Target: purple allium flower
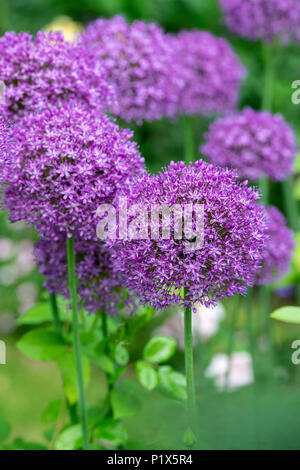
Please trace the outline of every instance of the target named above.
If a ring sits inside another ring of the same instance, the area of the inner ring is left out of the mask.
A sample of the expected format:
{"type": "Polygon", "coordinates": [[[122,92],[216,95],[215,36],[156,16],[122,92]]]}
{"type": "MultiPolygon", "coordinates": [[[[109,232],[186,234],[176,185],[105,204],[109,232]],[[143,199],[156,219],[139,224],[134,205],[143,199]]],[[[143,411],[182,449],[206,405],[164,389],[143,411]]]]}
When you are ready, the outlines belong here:
{"type": "MultiPolygon", "coordinates": [[[[1,112],[1,107],[0,110],[0,167],[6,164],[7,160],[11,158],[12,140],[12,138],[10,126],[6,119],[4,119],[3,115],[1,112]]],[[[1,171],[0,172],[0,186],[3,182],[3,175],[1,171]]]]}
{"type": "Polygon", "coordinates": [[[174,68],[176,63],[172,43],[169,37],[154,23],[148,24],[141,21],[134,21],[130,26],[122,16],[117,16],[111,19],[99,19],[88,26],[86,32],[82,34],[81,38],[86,47],[94,54],[96,59],[104,65],[111,81],[115,87],[120,108],[119,112],[113,108],[112,111],[128,122],[134,120],[138,122],[145,120],[155,120],[167,116],[174,116],[181,83],[174,68]]]}
{"type": "Polygon", "coordinates": [[[280,181],[293,172],[293,165],[297,150],[296,139],[293,131],[280,115],[273,115],[266,111],[260,112],[247,108],[242,111],[217,120],[212,124],[206,137],[206,143],[199,149],[214,165],[236,168],[242,178],[248,178],[254,182],[264,175],[273,180],[280,181]]]}
{"type": "Polygon", "coordinates": [[[268,238],[265,246],[262,264],[262,268],[258,271],[256,283],[264,285],[268,284],[272,282],[277,282],[282,279],[289,269],[295,243],[292,230],[289,229],[286,225],[286,220],[282,213],[276,208],[271,206],[266,210],[267,218],[267,223],[266,234],[268,238]]]}
{"type": "MultiPolygon", "coordinates": [[[[90,313],[97,313],[100,309],[111,315],[116,314],[120,308],[125,307],[131,310],[135,307],[133,299],[122,286],[120,275],[113,267],[111,262],[109,250],[100,241],[93,241],[77,240],[75,236],[76,273],[78,281],[78,295],[85,309],[90,313]]],[[[34,251],[35,255],[35,259],[41,274],[45,276],[46,280],[44,286],[53,294],[59,294],[69,299],[67,259],[66,242],[63,236],[58,241],[42,239],[36,243],[34,251]]]]}
{"type": "Polygon", "coordinates": [[[77,231],[79,236],[85,239],[96,239],[97,209],[101,203],[111,203],[120,188],[127,185],[133,177],[141,174],[144,170],[144,161],[137,148],[136,143],[131,140],[132,132],[126,129],[121,129],[104,114],[93,113],[80,103],[70,101],[55,104],[39,112],[28,113],[21,119],[17,121],[14,130],[14,156],[0,169],[3,173],[5,182],[4,205],[9,212],[13,222],[24,219],[31,225],[34,225],[43,238],[54,238],[59,231],[69,235],[72,230],[77,231]]]}
{"type": "Polygon", "coordinates": [[[177,60],[180,66],[179,71],[179,76],[182,80],[184,84],[179,101],[180,112],[189,115],[197,114],[208,115],[214,113],[224,114],[236,106],[238,100],[240,87],[245,76],[245,70],[227,40],[215,36],[208,32],[193,30],[191,31],[184,31],[174,38],[174,48],[177,60]]]}
{"type": "Polygon", "coordinates": [[[225,14],[225,20],[227,25],[232,32],[248,39],[255,40],[261,39],[270,42],[277,36],[287,37],[292,34],[296,34],[300,26],[300,4],[299,0],[220,0],[220,5],[225,14]]]}
{"type": "Polygon", "coordinates": [[[0,40],[0,79],[5,85],[5,99],[8,110],[14,114],[24,110],[30,110],[36,106],[42,106],[48,101],[52,102],[58,99],[68,100],[71,96],[82,100],[89,105],[95,106],[98,110],[110,108],[114,99],[113,87],[106,81],[106,73],[99,63],[95,62],[92,55],[83,46],[64,41],[62,34],[58,32],[47,33],[38,31],[36,38],[27,33],[6,33],[0,40]]]}
{"type": "Polygon", "coordinates": [[[235,171],[215,167],[202,161],[198,161],[188,167],[182,162],[177,163],[171,162],[170,166],[157,175],[146,175],[137,180],[127,196],[129,208],[134,204],[140,204],[149,209],[156,205],[165,205],[169,208],[176,203],[183,209],[185,204],[204,204],[204,245],[191,251],[184,236],[179,240],[173,219],[170,239],[154,238],[148,224],[148,237],[144,239],[114,240],[106,240],[112,250],[112,258],[116,267],[122,274],[128,289],[136,294],[144,304],[148,302],[154,307],[160,309],[174,303],[191,307],[197,302],[207,306],[215,304],[216,300],[239,293],[245,294],[247,286],[253,285],[263,254],[265,235],[265,217],[264,210],[256,201],[260,194],[252,188],[248,188],[245,183],[239,184],[235,171]],[[179,294],[184,286],[186,293],[184,301],[179,294]]]}

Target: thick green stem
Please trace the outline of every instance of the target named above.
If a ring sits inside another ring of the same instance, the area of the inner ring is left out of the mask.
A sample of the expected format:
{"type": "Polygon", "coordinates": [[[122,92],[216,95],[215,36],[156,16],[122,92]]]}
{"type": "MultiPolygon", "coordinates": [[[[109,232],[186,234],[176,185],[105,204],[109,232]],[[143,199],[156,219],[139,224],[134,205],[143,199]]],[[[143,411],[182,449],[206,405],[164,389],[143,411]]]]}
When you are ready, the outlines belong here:
{"type": "Polygon", "coordinates": [[[274,78],[273,61],[273,46],[262,43],[262,51],[264,67],[264,81],[263,90],[262,105],[262,109],[271,111],[272,107],[273,93],[273,82],[274,78]]]}
{"type": "Polygon", "coordinates": [[[270,181],[264,176],[262,176],[259,181],[259,188],[261,195],[261,202],[266,206],[268,205],[269,199],[270,185],[270,181]]]}
{"type": "Polygon", "coordinates": [[[83,375],[82,365],[81,348],[80,336],[79,319],[77,301],[77,288],[75,264],[74,235],[70,238],[67,238],[67,248],[68,270],[69,287],[72,310],[73,336],[73,343],[75,363],[77,379],[78,397],[79,412],[81,425],[82,427],[83,443],[84,451],[89,449],[88,421],[87,410],[85,401],[85,397],[83,375]]]}
{"type": "Polygon", "coordinates": [[[193,350],[192,325],[192,311],[190,307],[185,309],[184,314],[184,333],[185,355],[185,366],[187,386],[187,407],[188,419],[189,427],[196,439],[197,434],[196,423],[197,418],[196,409],[196,399],[195,386],[194,373],[193,350]]]}
{"type": "Polygon", "coordinates": [[[194,121],[192,117],[185,116],[185,121],[184,125],[185,135],[185,146],[184,151],[185,161],[187,165],[191,162],[195,161],[194,160],[194,121]]]}
{"type": "Polygon", "coordinates": [[[51,309],[53,320],[53,324],[56,331],[56,332],[61,333],[61,323],[59,315],[59,311],[57,303],[57,299],[55,294],[50,294],[50,301],[51,309]]]}

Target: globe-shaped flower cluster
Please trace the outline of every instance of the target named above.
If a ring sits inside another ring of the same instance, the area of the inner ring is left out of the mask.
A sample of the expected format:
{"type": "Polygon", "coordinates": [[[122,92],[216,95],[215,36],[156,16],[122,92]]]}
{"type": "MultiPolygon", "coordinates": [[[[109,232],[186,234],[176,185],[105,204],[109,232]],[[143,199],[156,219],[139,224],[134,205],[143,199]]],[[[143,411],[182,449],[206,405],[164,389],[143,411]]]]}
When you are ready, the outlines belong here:
{"type": "MultiPolygon", "coordinates": [[[[102,310],[111,315],[116,314],[120,308],[125,308],[130,311],[134,310],[135,304],[133,299],[122,286],[120,275],[113,267],[111,261],[109,251],[100,241],[86,241],[76,239],[75,248],[76,272],[78,283],[78,293],[80,301],[86,310],[90,313],[97,313],[102,310]]],[[[45,276],[46,280],[44,285],[50,293],[63,295],[67,300],[69,297],[68,278],[66,240],[62,237],[56,241],[43,239],[36,243],[34,251],[35,259],[41,274],[45,276]]]]}
{"type": "Polygon", "coordinates": [[[100,204],[111,202],[121,187],[126,187],[130,180],[144,171],[144,160],[141,156],[135,143],[131,140],[132,132],[126,129],[122,130],[104,114],[91,113],[89,109],[76,101],[70,101],[50,106],[39,112],[28,113],[15,124],[14,132],[13,158],[8,159],[0,169],[5,180],[4,201],[5,208],[10,212],[12,222],[24,219],[30,224],[35,226],[42,237],[55,239],[59,232],[69,235],[75,230],[84,239],[96,239],[97,209],[100,204]]]}
{"type": "Polygon", "coordinates": [[[300,27],[300,2],[297,0],[219,0],[222,8],[225,14],[225,20],[227,25],[232,32],[248,39],[255,40],[260,39],[270,43],[276,36],[280,36],[285,39],[291,35],[296,35],[300,27]]]}
{"type": "Polygon", "coordinates": [[[259,112],[248,108],[242,111],[217,120],[211,125],[206,137],[206,143],[199,149],[213,164],[225,167],[232,167],[237,169],[241,178],[248,178],[254,182],[263,176],[278,181],[284,180],[293,171],[293,165],[297,150],[296,139],[293,131],[280,115],[273,115],[268,112],[259,112]]]}
{"type": "Polygon", "coordinates": [[[266,209],[267,223],[266,234],[268,238],[265,245],[262,264],[262,268],[258,271],[256,283],[262,285],[266,285],[272,282],[276,282],[283,278],[289,269],[293,251],[295,244],[293,233],[286,225],[286,220],[282,213],[276,208],[272,206],[266,209]]]}
{"type": "Polygon", "coordinates": [[[155,23],[148,24],[141,21],[135,21],[129,25],[123,17],[117,16],[111,19],[100,19],[89,25],[81,37],[83,43],[94,55],[97,60],[103,64],[108,73],[110,81],[115,87],[120,110],[112,108],[113,112],[127,121],[136,121],[160,119],[164,116],[174,116],[177,109],[177,103],[181,82],[175,68],[176,64],[172,42],[155,23]]]}
{"type": "MultiPolygon", "coordinates": [[[[148,302],[155,308],[163,308],[173,303],[192,307],[197,301],[208,306],[225,296],[232,296],[238,293],[245,294],[247,286],[254,284],[256,272],[260,266],[265,240],[265,216],[263,208],[256,202],[259,197],[258,192],[254,189],[247,187],[245,183],[239,184],[235,171],[215,167],[202,161],[198,161],[193,165],[185,166],[184,162],[174,163],[157,175],[147,175],[137,180],[127,196],[129,208],[135,204],[143,205],[149,212],[154,205],[171,207],[176,204],[184,209],[185,205],[194,204],[204,205],[203,223],[204,227],[203,247],[192,249],[187,245],[186,237],[178,238],[178,230],[174,223],[171,227],[169,238],[153,237],[148,219],[148,237],[141,239],[134,238],[126,240],[106,240],[111,247],[113,262],[124,278],[127,288],[138,296],[144,304],[148,302]],[[185,290],[184,299],[180,296],[183,287],[185,290]]],[[[194,239],[194,232],[190,230],[188,238],[194,239]]]]}
{"type": "Polygon", "coordinates": [[[180,96],[178,113],[190,115],[197,114],[207,115],[214,113],[224,114],[236,106],[238,99],[240,87],[245,76],[245,70],[227,40],[215,36],[207,32],[194,30],[192,31],[184,31],[174,38],[173,42],[176,53],[176,59],[179,65],[179,76],[184,84],[180,96]]]}
{"type": "Polygon", "coordinates": [[[98,109],[107,109],[111,107],[115,97],[112,87],[107,83],[105,71],[100,63],[96,63],[87,49],[82,46],[64,41],[63,36],[60,32],[47,33],[38,31],[36,38],[27,33],[6,33],[0,40],[0,82],[4,82],[6,107],[13,114],[31,110],[35,107],[41,107],[58,99],[66,100],[75,97],[98,109]]]}

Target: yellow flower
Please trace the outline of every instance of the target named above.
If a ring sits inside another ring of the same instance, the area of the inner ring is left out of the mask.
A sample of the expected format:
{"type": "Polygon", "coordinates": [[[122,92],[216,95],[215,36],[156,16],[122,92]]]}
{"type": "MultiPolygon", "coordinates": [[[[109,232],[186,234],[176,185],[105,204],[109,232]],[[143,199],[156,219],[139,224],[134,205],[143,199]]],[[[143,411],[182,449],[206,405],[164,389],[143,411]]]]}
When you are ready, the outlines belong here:
{"type": "Polygon", "coordinates": [[[55,16],[54,20],[43,28],[44,30],[49,32],[52,31],[62,31],[64,36],[65,40],[71,42],[75,40],[76,36],[83,28],[81,24],[72,20],[70,17],[64,15],[60,15],[56,17],[55,16]]]}

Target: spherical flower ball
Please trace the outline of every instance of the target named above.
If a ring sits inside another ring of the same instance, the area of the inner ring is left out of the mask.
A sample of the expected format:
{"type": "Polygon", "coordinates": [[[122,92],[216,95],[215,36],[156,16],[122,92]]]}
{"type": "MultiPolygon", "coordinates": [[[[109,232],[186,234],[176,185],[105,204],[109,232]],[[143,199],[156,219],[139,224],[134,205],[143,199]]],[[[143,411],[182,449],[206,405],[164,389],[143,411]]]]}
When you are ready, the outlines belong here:
{"type": "Polygon", "coordinates": [[[0,170],[3,174],[5,183],[4,196],[4,207],[9,211],[12,223],[24,219],[29,224],[34,226],[43,238],[55,238],[59,232],[69,236],[75,230],[84,239],[96,239],[97,209],[100,204],[111,203],[120,189],[130,183],[131,179],[145,171],[144,162],[132,137],[132,132],[126,129],[121,129],[105,115],[94,112],[80,103],[72,101],[58,103],[38,112],[27,113],[14,127],[14,155],[0,170]]]}
{"type": "Polygon", "coordinates": [[[262,268],[257,273],[257,284],[264,285],[280,281],[285,275],[289,269],[295,245],[295,242],[292,230],[287,227],[285,218],[281,212],[276,208],[271,206],[266,210],[267,216],[267,223],[266,234],[268,238],[265,246],[262,264],[262,268]]]}
{"type": "Polygon", "coordinates": [[[57,99],[67,100],[71,97],[75,97],[98,109],[107,109],[111,107],[115,99],[113,88],[107,81],[106,73],[101,64],[95,62],[92,55],[82,46],[64,41],[62,33],[58,32],[38,32],[35,38],[27,33],[6,33],[0,40],[0,80],[5,86],[5,100],[8,111],[14,114],[30,110],[37,106],[41,107],[48,101],[52,103],[57,99]]]}
{"type": "Polygon", "coordinates": [[[217,168],[200,160],[186,167],[184,162],[173,163],[157,175],[146,175],[138,179],[127,194],[129,217],[138,205],[141,213],[128,219],[128,239],[117,237],[113,240],[106,240],[112,250],[112,259],[117,268],[122,274],[128,289],[136,294],[144,304],[148,302],[155,308],[160,309],[175,303],[187,307],[193,307],[196,302],[209,306],[225,296],[233,296],[237,293],[244,294],[248,285],[253,285],[256,272],[260,265],[264,246],[265,234],[265,219],[264,210],[255,201],[260,197],[256,190],[238,182],[236,173],[232,170],[217,168]],[[158,215],[160,207],[170,209],[173,205],[176,212],[169,225],[169,231],[163,232],[166,223],[162,220],[159,226],[161,231],[155,231],[155,214],[158,215]],[[180,218],[184,220],[184,232],[180,230],[180,218]],[[182,299],[183,287],[186,293],[182,299]],[[189,212],[192,204],[193,213],[189,212]]]}
{"type": "Polygon", "coordinates": [[[283,180],[293,172],[293,165],[297,150],[296,139],[293,131],[280,115],[273,115],[265,111],[257,111],[247,108],[242,111],[217,120],[211,125],[206,137],[206,142],[199,150],[214,164],[219,166],[236,168],[240,176],[255,181],[264,176],[277,181],[283,180]]]}
{"type": "Polygon", "coordinates": [[[245,38],[252,40],[263,40],[267,42],[272,42],[278,36],[285,38],[292,34],[296,34],[299,29],[300,23],[300,4],[298,0],[220,0],[220,5],[225,15],[225,20],[228,27],[232,32],[245,38]]]}
{"type": "Polygon", "coordinates": [[[173,42],[177,60],[179,64],[179,76],[184,84],[180,96],[178,112],[189,115],[199,114],[204,115],[208,115],[216,113],[223,114],[235,107],[238,101],[240,88],[246,73],[244,68],[239,59],[226,39],[217,37],[208,32],[193,30],[191,31],[183,31],[174,38],[173,42]]]}
{"type": "MultiPolygon", "coordinates": [[[[97,313],[100,309],[110,315],[117,314],[118,310],[125,307],[130,311],[134,310],[135,306],[133,299],[123,287],[119,272],[115,271],[111,262],[109,250],[100,241],[87,241],[79,239],[75,236],[75,250],[76,270],[78,294],[82,306],[90,313],[97,313]]],[[[68,277],[66,241],[62,236],[57,241],[49,239],[42,239],[35,244],[34,253],[36,262],[42,275],[46,278],[44,286],[50,293],[62,295],[65,298],[69,300],[68,277]]]]}
{"type": "Polygon", "coordinates": [[[174,116],[181,83],[177,76],[175,68],[176,64],[173,47],[168,35],[164,34],[161,28],[153,23],[148,24],[141,21],[135,21],[129,25],[122,16],[117,16],[110,19],[101,18],[89,25],[81,37],[83,43],[105,67],[111,82],[115,87],[119,105],[119,111],[112,108],[113,112],[128,122],[131,121],[156,120],[166,116],[174,116]]]}

